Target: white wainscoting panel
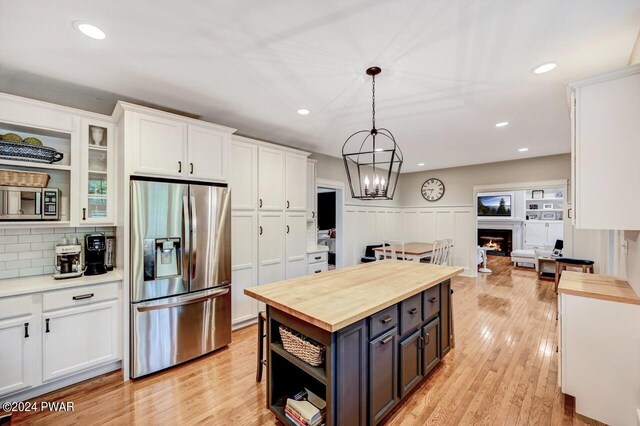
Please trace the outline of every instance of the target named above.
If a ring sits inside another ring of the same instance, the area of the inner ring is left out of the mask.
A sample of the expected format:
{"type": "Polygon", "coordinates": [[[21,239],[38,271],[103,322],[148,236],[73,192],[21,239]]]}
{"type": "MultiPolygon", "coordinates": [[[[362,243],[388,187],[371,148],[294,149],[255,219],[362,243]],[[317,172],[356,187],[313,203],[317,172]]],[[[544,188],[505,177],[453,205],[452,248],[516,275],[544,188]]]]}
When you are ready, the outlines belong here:
{"type": "Polygon", "coordinates": [[[472,206],[427,208],[399,208],[347,205],[345,211],[344,266],[358,264],[364,254],[365,246],[372,244],[379,244],[384,240],[420,241],[431,242],[437,239],[452,238],[454,245],[452,261],[454,265],[464,267],[466,275],[476,275],[475,265],[476,255],[475,217],[472,206]]]}

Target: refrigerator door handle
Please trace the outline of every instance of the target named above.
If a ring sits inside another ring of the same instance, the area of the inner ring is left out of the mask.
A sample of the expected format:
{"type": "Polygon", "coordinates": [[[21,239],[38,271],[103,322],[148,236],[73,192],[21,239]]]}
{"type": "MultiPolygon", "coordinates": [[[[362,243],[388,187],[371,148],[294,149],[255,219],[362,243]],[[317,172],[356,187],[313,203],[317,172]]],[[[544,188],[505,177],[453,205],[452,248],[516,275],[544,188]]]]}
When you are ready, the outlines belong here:
{"type": "Polygon", "coordinates": [[[190,219],[189,206],[188,196],[186,194],[183,198],[183,226],[182,230],[183,246],[182,273],[183,281],[186,285],[187,289],[190,275],[191,265],[190,257],[191,251],[190,219]]]}
{"type": "Polygon", "coordinates": [[[153,301],[151,302],[140,303],[135,305],[138,312],[144,312],[164,309],[197,303],[209,300],[229,293],[229,288],[222,289],[204,292],[201,294],[197,294],[175,297],[173,301],[167,303],[159,304],[153,301]]]}
{"type": "Polygon", "coordinates": [[[192,196],[190,192],[189,198],[190,202],[191,222],[191,243],[190,248],[191,252],[190,261],[190,271],[191,269],[190,278],[192,282],[196,279],[197,269],[196,271],[197,265],[196,259],[197,255],[197,239],[198,229],[197,220],[196,203],[195,196],[192,196]]]}

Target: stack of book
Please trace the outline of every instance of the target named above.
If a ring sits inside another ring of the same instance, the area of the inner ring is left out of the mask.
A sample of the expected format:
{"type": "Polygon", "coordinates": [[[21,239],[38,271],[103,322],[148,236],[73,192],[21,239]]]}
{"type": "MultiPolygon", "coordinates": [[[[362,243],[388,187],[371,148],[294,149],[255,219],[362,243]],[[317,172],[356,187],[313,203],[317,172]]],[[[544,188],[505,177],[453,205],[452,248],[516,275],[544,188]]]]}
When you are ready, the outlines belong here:
{"type": "Polygon", "coordinates": [[[291,398],[287,398],[285,409],[285,415],[293,424],[300,426],[318,426],[324,423],[326,409],[326,402],[316,395],[307,389],[303,390],[291,398]]]}

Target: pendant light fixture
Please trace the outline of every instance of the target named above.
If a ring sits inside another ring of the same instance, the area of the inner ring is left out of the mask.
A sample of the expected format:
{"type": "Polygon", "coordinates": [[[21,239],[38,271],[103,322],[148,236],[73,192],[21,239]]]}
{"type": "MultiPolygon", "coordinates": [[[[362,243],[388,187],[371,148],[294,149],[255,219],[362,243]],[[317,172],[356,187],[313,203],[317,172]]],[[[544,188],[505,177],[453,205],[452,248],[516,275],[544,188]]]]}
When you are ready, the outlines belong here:
{"type": "Polygon", "coordinates": [[[363,130],[353,133],[344,143],[342,153],[347,176],[353,198],[368,200],[389,200],[393,199],[403,160],[402,152],[396,143],[393,134],[386,128],[376,128],[375,115],[375,77],[381,73],[381,68],[373,66],[367,69],[366,74],[372,77],[372,128],[368,130],[363,130]]]}

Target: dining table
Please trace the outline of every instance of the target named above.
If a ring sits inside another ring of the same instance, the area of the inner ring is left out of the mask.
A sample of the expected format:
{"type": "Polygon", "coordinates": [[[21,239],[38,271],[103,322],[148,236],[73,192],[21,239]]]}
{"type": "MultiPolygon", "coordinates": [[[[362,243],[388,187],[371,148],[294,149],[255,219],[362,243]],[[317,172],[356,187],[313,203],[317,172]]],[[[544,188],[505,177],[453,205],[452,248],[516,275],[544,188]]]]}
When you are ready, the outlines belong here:
{"type": "MultiPolygon", "coordinates": [[[[404,244],[404,259],[412,261],[420,261],[421,259],[430,257],[433,251],[434,245],[433,243],[417,242],[409,242],[404,244]]],[[[374,251],[377,255],[382,254],[386,248],[387,253],[391,249],[395,250],[399,257],[403,251],[403,245],[392,245],[384,248],[380,247],[375,248],[374,251]]]]}

